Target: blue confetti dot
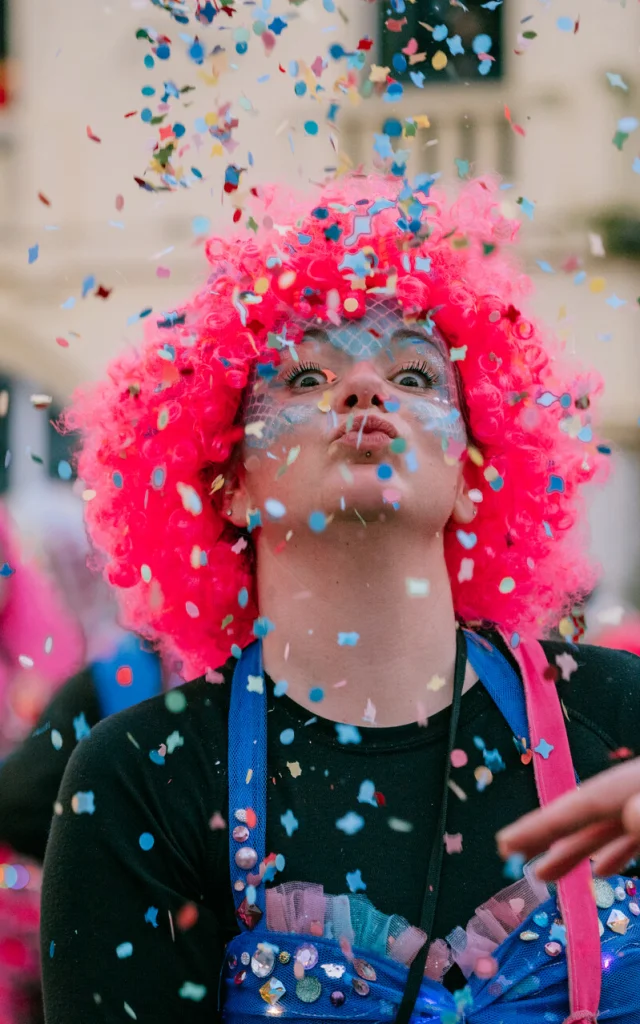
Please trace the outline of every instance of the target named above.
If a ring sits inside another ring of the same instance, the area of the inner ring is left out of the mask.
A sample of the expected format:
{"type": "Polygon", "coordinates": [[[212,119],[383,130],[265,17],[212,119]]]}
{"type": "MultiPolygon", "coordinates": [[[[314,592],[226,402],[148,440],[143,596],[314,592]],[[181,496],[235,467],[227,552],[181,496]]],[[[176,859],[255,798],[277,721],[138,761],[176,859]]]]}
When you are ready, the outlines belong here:
{"type": "Polygon", "coordinates": [[[157,58],[161,60],[165,60],[169,59],[171,54],[170,48],[167,44],[162,44],[156,49],[156,54],[157,58]]]}
{"type": "Polygon", "coordinates": [[[139,845],[144,851],[148,851],[152,849],[155,841],[153,836],[150,833],[146,832],[140,835],[139,840],[139,845]]]}
{"type": "Polygon", "coordinates": [[[574,22],[572,18],[566,16],[562,16],[557,19],[556,25],[557,24],[558,29],[564,32],[572,32],[574,29],[574,22]]]}
{"type": "Polygon", "coordinates": [[[377,471],[377,475],[380,480],[389,480],[393,474],[393,470],[391,466],[383,463],[378,467],[377,471]]]}
{"type": "Polygon", "coordinates": [[[153,116],[153,114],[150,108],[143,108],[140,115],[142,121],[146,123],[150,122],[153,116]]]}
{"type": "Polygon", "coordinates": [[[283,696],[286,692],[288,688],[288,682],[285,680],[281,680],[276,682],[274,686],[274,696],[278,697],[283,696]]]}
{"type": "Polygon", "coordinates": [[[68,461],[64,460],[60,460],[58,464],[58,473],[59,477],[63,480],[70,480],[72,476],[72,468],[68,461]]]}
{"type": "Polygon", "coordinates": [[[238,42],[235,47],[236,51],[240,56],[246,53],[248,49],[248,44],[245,42],[238,42]]]}
{"type": "Polygon", "coordinates": [[[234,658],[239,659],[242,654],[242,648],[235,643],[231,645],[231,654],[234,658]]]}
{"type": "Polygon", "coordinates": [[[119,489],[123,487],[123,477],[121,472],[115,471],[112,476],[112,479],[115,487],[119,489]]]}
{"type": "Polygon", "coordinates": [[[316,703],[322,701],[324,697],[324,690],[320,687],[315,687],[311,689],[309,694],[309,698],[312,702],[316,703]]]}
{"type": "Polygon", "coordinates": [[[448,28],[445,24],[441,24],[434,27],[433,30],[432,35],[435,42],[442,42],[447,38],[448,34],[448,28]]]}
{"type": "Polygon", "coordinates": [[[154,86],[144,86],[141,90],[142,95],[147,96],[154,96],[156,91],[154,86]]]}
{"type": "Polygon", "coordinates": [[[307,87],[306,82],[300,81],[295,84],[294,88],[294,92],[296,96],[301,96],[305,95],[307,91],[307,87]]]}
{"type": "Polygon", "coordinates": [[[207,234],[210,229],[211,223],[209,218],[205,216],[197,216],[192,219],[192,232],[198,236],[207,234]]]}
{"type": "Polygon", "coordinates": [[[482,53],[489,53],[492,47],[492,38],[487,34],[482,33],[475,37],[472,43],[472,48],[475,54],[478,55],[482,53]]]}
{"type": "Polygon", "coordinates": [[[55,941],[52,940],[50,944],[49,951],[49,958],[53,958],[55,950],[55,941]]]}
{"type": "Polygon", "coordinates": [[[180,123],[175,123],[173,126],[173,131],[176,138],[180,138],[184,135],[186,130],[184,125],[180,123]]]}
{"type": "Polygon", "coordinates": [[[145,67],[150,69],[155,66],[155,62],[153,57],[147,54],[144,59],[144,63],[145,67]]]}
{"type": "Polygon", "coordinates": [[[284,745],[288,746],[293,742],[294,738],[294,729],[289,728],[282,731],[280,735],[280,742],[284,745]]]}
{"type": "Polygon", "coordinates": [[[306,133],[311,136],[314,136],[318,134],[318,125],[316,121],[311,120],[307,120],[304,124],[304,129],[306,133]]]}
{"type": "Polygon", "coordinates": [[[392,60],[392,64],[395,71],[400,74],[404,73],[407,68],[407,61],[403,54],[399,53],[394,53],[392,60]]]}
{"type": "Polygon", "coordinates": [[[326,515],[321,511],[315,511],[310,514],[308,522],[311,530],[317,533],[324,531],[326,527],[326,515]]]}
{"type": "Polygon", "coordinates": [[[241,608],[245,608],[248,603],[248,589],[244,587],[239,590],[238,596],[238,603],[241,608]]]}
{"type": "Polygon", "coordinates": [[[131,956],[133,952],[133,944],[129,942],[125,942],[116,947],[116,954],[119,959],[127,958],[131,956]]]}
{"type": "MultiPolygon", "coordinates": [[[[402,134],[402,125],[401,121],[395,118],[387,118],[383,124],[382,130],[384,134],[392,138],[395,137],[400,137],[402,134]]],[[[386,409],[390,403],[391,402],[385,402],[386,409]]]]}

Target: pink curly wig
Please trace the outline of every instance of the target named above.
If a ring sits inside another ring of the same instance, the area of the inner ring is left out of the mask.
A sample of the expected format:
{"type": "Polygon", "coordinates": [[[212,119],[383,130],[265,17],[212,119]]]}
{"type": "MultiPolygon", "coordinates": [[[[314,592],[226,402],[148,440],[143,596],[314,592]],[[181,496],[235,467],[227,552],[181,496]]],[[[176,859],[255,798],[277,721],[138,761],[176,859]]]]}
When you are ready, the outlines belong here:
{"type": "Polygon", "coordinates": [[[490,621],[509,633],[541,633],[554,624],[570,602],[593,585],[594,575],[585,558],[580,526],[580,487],[592,479],[607,460],[591,426],[593,398],[601,388],[599,378],[567,364],[554,339],[519,309],[532,284],[503,250],[516,236],[519,223],[501,216],[495,180],[472,180],[452,203],[426,179],[414,185],[374,177],[343,180],[322,188],[313,205],[271,188],[261,191],[250,227],[229,238],[213,237],[205,247],[212,271],[204,287],[179,310],[157,320],[140,351],[122,355],[110,366],[108,379],[77,394],[66,424],[85,433],[78,472],[95,495],[87,504],[87,523],[93,543],[104,554],[107,579],[119,590],[125,624],[157,642],[165,653],[181,657],[188,674],[223,664],[233,645],[243,648],[252,638],[257,609],[251,543],[243,551],[238,531],[222,518],[222,481],[244,429],[240,421],[243,395],[255,363],[278,360],[267,336],[292,317],[305,320],[363,316],[371,289],[389,288],[405,318],[432,318],[451,347],[466,347],[464,358],[455,353],[473,445],[464,455],[468,484],[483,491],[474,528],[478,540],[471,553],[462,547],[453,528],[447,531],[445,547],[457,615],[467,621],[490,621]],[[366,266],[362,280],[343,262],[346,254],[361,254],[366,266]],[[343,312],[346,298],[357,299],[357,311],[343,312]]]}

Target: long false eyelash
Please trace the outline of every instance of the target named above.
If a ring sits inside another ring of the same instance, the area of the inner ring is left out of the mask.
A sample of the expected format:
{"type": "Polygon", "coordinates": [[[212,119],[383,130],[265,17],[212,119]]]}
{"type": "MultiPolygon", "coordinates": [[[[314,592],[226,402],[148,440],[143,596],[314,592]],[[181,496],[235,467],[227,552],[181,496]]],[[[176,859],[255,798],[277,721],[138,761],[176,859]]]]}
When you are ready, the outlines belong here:
{"type": "Polygon", "coordinates": [[[322,367],[316,363],[300,363],[290,369],[283,378],[285,383],[289,383],[305,372],[314,371],[323,372],[322,367]]]}
{"type": "Polygon", "coordinates": [[[410,365],[401,367],[398,371],[398,373],[405,372],[418,372],[422,373],[432,386],[438,385],[438,376],[426,361],[420,361],[416,360],[410,365]]]}

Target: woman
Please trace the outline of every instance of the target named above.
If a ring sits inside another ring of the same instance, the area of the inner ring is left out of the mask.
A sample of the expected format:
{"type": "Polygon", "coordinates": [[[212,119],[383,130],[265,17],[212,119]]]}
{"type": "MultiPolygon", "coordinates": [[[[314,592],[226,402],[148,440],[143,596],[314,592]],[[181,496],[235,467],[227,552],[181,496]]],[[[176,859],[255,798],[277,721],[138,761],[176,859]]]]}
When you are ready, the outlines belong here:
{"type": "MultiPolygon", "coordinates": [[[[607,453],[594,436],[591,405],[600,383],[554,357],[553,341],[519,309],[529,284],[503,251],[518,227],[499,213],[494,182],[471,182],[451,206],[426,177],[413,184],[358,178],[322,189],[308,207],[266,191],[241,237],[209,241],[210,279],[188,305],[163,315],[141,352],[118,359],[105,382],[79,396],[69,422],[86,436],[78,470],[92,492],[87,521],[129,625],[182,659],[195,682],[104,722],[74,753],[63,782],[45,865],[43,948],[46,1020],[244,1021],[267,1014],[293,1019],[454,1020],[593,1020],[600,998],[600,924],[609,950],[635,963],[626,935],[603,924],[584,862],[554,896],[512,861],[506,878],[492,838],[497,830],[538,804],[574,785],[573,766],[582,779],[606,767],[612,750],[632,744],[640,700],[636,659],[620,653],[534,642],[594,580],[581,552],[579,488],[599,474],[607,453]]],[[[630,1021],[625,978],[618,971],[615,992],[603,980],[602,999],[616,1021],[630,1021]]]]}

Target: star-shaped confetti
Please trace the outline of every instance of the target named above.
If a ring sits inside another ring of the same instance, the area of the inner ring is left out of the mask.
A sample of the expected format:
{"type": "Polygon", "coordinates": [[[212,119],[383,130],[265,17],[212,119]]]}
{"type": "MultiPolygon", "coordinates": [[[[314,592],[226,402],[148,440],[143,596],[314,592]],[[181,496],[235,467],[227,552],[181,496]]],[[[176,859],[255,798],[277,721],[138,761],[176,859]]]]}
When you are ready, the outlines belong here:
{"type": "Polygon", "coordinates": [[[285,829],[288,837],[291,837],[298,828],[300,824],[290,808],[285,814],[281,815],[280,820],[282,825],[285,829]]]}
{"type": "Polygon", "coordinates": [[[554,749],[554,746],[550,744],[542,737],[537,746],[532,749],[546,760],[554,749]]]}
{"type": "Polygon", "coordinates": [[[557,655],[555,659],[556,663],[561,670],[562,679],[566,681],[570,679],[572,673],[578,668],[578,664],[569,652],[564,652],[563,654],[557,655]]]}
{"type": "Polygon", "coordinates": [[[347,884],[350,892],[355,893],[359,891],[366,891],[367,887],[366,883],[362,880],[361,871],[362,870],[358,869],[352,872],[348,872],[346,876],[347,884]]]}

